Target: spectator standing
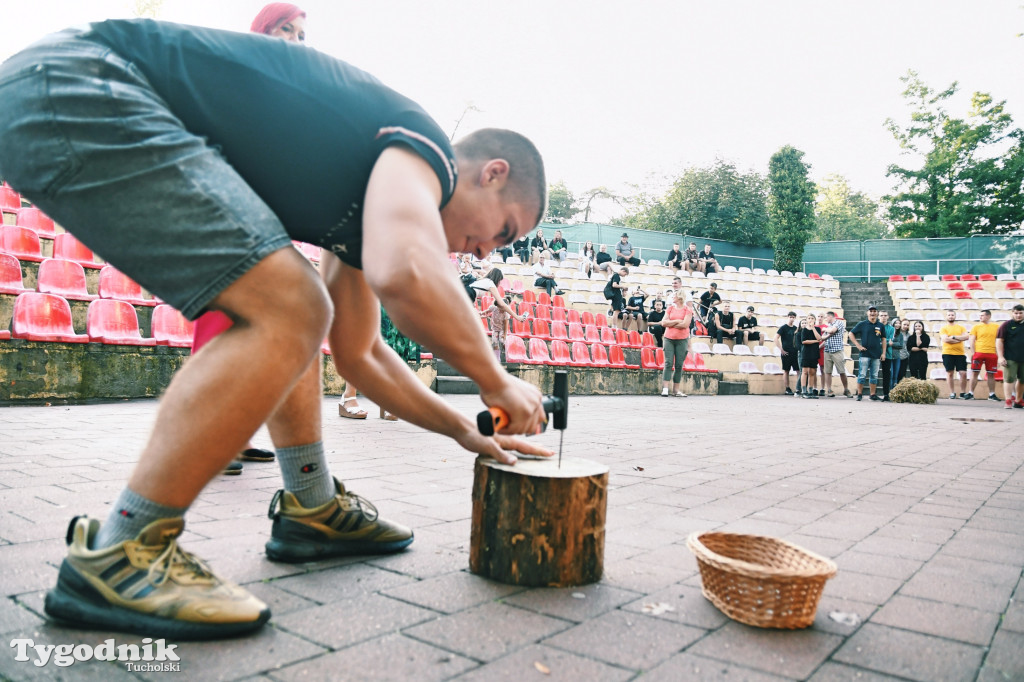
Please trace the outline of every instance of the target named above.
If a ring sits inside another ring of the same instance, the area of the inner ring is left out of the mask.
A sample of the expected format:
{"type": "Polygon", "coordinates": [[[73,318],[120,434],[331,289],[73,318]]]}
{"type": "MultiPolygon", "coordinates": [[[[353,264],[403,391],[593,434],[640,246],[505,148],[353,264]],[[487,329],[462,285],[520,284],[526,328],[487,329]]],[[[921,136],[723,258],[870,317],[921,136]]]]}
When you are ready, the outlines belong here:
{"type": "Polygon", "coordinates": [[[700,263],[699,253],[694,242],[690,242],[688,249],[684,253],[684,266],[686,270],[690,272],[697,271],[702,271],[700,263]]]}
{"type": "Polygon", "coordinates": [[[798,335],[799,330],[796,324],[796,313],[791,311],[788,315],[787,323],[780,326],[776,333],[775,342],[781,353],[781,361],[784,377],[786,395],[794,395],[789,384],[791,371],[801,372],[799,354],[800,346],[798,335]]]}
{"type": "Polygon", "coordinates": [[[846,336],[845,321],[837,317],[834,311],[827,311],[825,318],[825,327],[821,333],[821,345],[824,352],[823,383],[827,397],[831,398],[835,396],[831,386],[832,382],[833,370],[838,370],[840,380],[842,384],[844,397],[853,398],[852,394],[849,390],[846,369],[844,340],[846,336]]]}
{"type": "Polygon", "coordinates": [[[672,267],[673,269],[678,270],[682,268],[684,258],[683,254],[680,250],[680,244],[673,244],[672,250],[668,254],[666,258],[665,265],[672,267]]]}
{"type": "Polygon", "coordinates": [[[1024,408],[1024,305],[1017,304],[1012,308],[1011,319],[1002,323],[997,333],[996,346],[998,365],[1004,368],[1004,390],[1005,408],[1024,408]],[[1012,399],[1015,394],[1016,400],[1012,399]]]}
{"type": "Polygon", "coordinates": [[[638,332],[646,331],[647,327],[647,314],[645,310],[645,301],[647,296],[640,286],[637,286],[633,294],[627,300],[625,306],[625,319],[623,328],[628,330],[630,323],[634,321],[638,332]]]}
{"type": "Polygon", "coordinates": [[[534,273],[536,276],[534,286],[540,288],[544,288],[549,296],[556,295],[562,295],[564,292],[559,289],[553,275],[553,272],[547,262],[547,251],[541,251],[538,257],[538,262],[534,267],[534,273]]]}
{"type": "Polygon", "coordinates": [[[717,292],[717,285],[713,282],[709,284],[709,289],[700,296],[700,312],[701,316],[705,322],[710,323],[711,319],[710,313],[717,305],[722,300],[720,295],[717,292]]]}
{"type": "Polygon", "coordinates": [[[539,228],[535,231],[535,235],[531,240],[530,244],[531,248],[531,263],[536,263],[542,254],[549,258],[551,254],[549,250],[547,241],[544,237],[543,230],[539,228]]]}
{"type": "Polygon", "coordinates": [[[674,304],[668,311],[662,321],[665,330],[663,339],[664,345],[665,364],[663,372],[663,383],[662,396],[669,396],[670,379],[672,383],[672,395],[679,397],[687,397],[680,389],[683,366],[687,354],[690,331],[690,324],[692,320],[692,306],[688,304],[687,295],[680,289],[675,295],[674,304]]]}
{"type": "Polygon", "coordinates": [[[606,279],[609,279],[614,273],[614,267],[612,264],[612,257],[607,251],[607,245],[602,243],[596,256],[595,261],[599,270],[605,273],[606,279]]]}
{"type": "Polygon", "coordinates": [[[970,391],[966,394],[965,399],[973,399],[975,390],[981,377],[983,368],[985,372],[989,391],[989,400],[1000,400],[995,392],[995,375],[998,370],[998,357],[996,351],[996,339],[1000,325],[991,321],[992,314],[990,310],[986,309],[980,311],[980,323],[974,325],[969,333],[973,352],[971,367],[973,374],[970,391]]]}
{"type": "Polygon", "coordinates": [[[616,245],[616,260],[621,265],[627,265],[638,266],[642,263],[634,254],[634,250],[629,241],[627,233],[622,233],[620,240],[616,245]]]}
{"type": "Polygon", "coordinates": [[[705,244],[703,250],[698,257],[702,273],[717,273],[719,270],[719,265],[714,253],[712,252],[710,244],[705,244]]]}
{"type": "Polygon", "coordinates": [[[879,320],[884,326],[884,330],[886,341],[886,351],[880,359],[881,384],[883,396],[883,401],[888,401],[888,397],[889,385],[891,380],[892,342],[895,332],[894,327],[889,324],[889,313],[886,311],[879,311],[879,320]]]}
{"type": "Polygon", "coordinates": [[[870,399],[874,401],[881,400],[876,394],[880,360],[884,355],[886,342],[884,325],[878,319],[879,315],[876,307],[872,306],[868,308],[867,319],[857,324],[848,334],[850,343],[859,349],[860,355],[858,361],[858,386],[857,401],[861,401],[863,397],[863,389],[866,384],[869,388],[870,399]]]}
{"type": "Polygon", "coordinates": [[[902,320],[897,317],[893,317],[889,324],[894,330],[893,336],[889,343],[889,347],[891,351],[889,378],[885,401],[888,402],[888,393],[899,382],[899,375],[901,368],[901,362],[900,354],[904,351],[906,339],[902,330],[902,320]]]}
{"type": "Polygon", "coordinates": [[[528,233],[513,242],[513,249],[516,255],[520,260],[522,264],[529,264],[531,261],[530,238],[528,233]]]}
{"type": "Polygon", "coordinates": [[[662,347],[665,328],[661,323],[666,313],[664,303],[660,296],[653,302],[652,309],[648,314],[648,331],[651,332],[655,339],[658,347],[662,347]]]}
{"type": "Polygon", "coordinates": [[[737,332],[736,342],[746,345],[749,341],[756,340],[759,346],[763,346],[763,338],[759,331],[755,330],[758,325],[757,318],[753,315],[754,311],[754,306],[748,306],[744,315],[741,316],[737,322],[737,332]]]}
{"type": "Polygon", "coordinates": [[[816,383],[816,377],[821,346],[821,337],[816,325],[816,317],[808,314],[800,333],[801,351],[801,363],[803,382],[803,398],[817,398],[814,387],[816,383]]]}
{"type": "Polygon", "coordinates": [[[567,243],[562,235],[561,230],[556,230],[554,236],[549,245],[549,249],[554,257],[557,257],[560,262],[564,261],[568,254],[567,247],[567,243]]]}
{"type": "Polygon", "coordinates": [[[610,322],[617,318],[621,321],[624,307],[623,291],[627,289],[628,285],[623,282],[624,278],[629,274],[628,268],[622,266],[617,273],[613,274],[606,285],[604,291],[605,298],[610,301],[611,310],[610,322]]]}
{"type": "Polygon", "coordinates": [[[723,343],[723,339],[727,338],[736,341],[743,336],[737,331],[736,322],[736,315],[731,312],[731,304],[727,302],[722,304],[722,310],[717,314],[715,319],[716,333],[715,337],[718,343],[723,343]]]}
{"type": "Polygon", "coordinates": [[[950,309],[947,313],[947,324],[940,329],[940,340],[942,344],[942,358],[944,367],[947,373],[947,384],[949,391],[949,399],[957,399],[955,388],[955,373],[960,372],[960,397],[965,399],[967,388],[966,363],[965,341],[969,339],[966,329],[956,322],[956,311],[950,309]]]}
{"type": "Polygon", "coordinates": [[[922,380],[927,380],[928,352],[930,345],[930,336],[925,332],[923,321],[914,321],[912,332],[907,340],[907,350],[909,354],[909,371],[911,377],[922,380]]]}
{"type": "Polygon", "coordinates": [[[909,374],[909,359],[910,355],[908,345],[911,334],[911,324],[909,320],[903,319],[901,323],[901,331],[904,341],[904,346],[900,350],[900,362],[899,371],[894,381],[894,385],[898,383],[909,374]]]}
{"type": "Polygon", "coordinates": [[[585,272],[589,279],[597,266],[596,257],[597,253],[595,249],[592,241],[588,240],[581,248],[579,254],[581,271],[585,272]]]}
{"type": "Polygon", "coordinates": [[[519,315],[514,312],[511,306],[512,300],[511,294],[507,294],[504,298],[498,297],[494,299],[494,303],[480,314],[487,318],[491,332],[491,344],[496,360],[502,362],[502,353],[505,348],[507,336],[508,322],[510,317],[522,321],[526,319],[526,314],[519,315]]]}

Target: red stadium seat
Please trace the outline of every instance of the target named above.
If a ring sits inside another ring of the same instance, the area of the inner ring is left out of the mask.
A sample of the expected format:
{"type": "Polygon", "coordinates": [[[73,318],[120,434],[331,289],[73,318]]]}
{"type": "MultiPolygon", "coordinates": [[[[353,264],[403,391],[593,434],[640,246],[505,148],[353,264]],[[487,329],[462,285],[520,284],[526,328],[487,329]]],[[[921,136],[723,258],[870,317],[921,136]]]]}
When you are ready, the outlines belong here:
{"type": "Polygon", "coordinates": [[[1024,289],[1024,283],[1017,281],[1007,281],[1005,289],[1008,290],[1019,290],[1024,289]]]}
{"type": "Polygon", "coordinates": [[[615,330],[609,327],[601,327],[601,343],[604,345],[613,345],[617,342],[616,337],[615,330]]]}
{"type": "Polygon", "coordinates": [[[648,332],[644,332],[641,336],[641,347],[646,347],[651,348],[656,347],[656,341],[652,333],[648,332]]]}
{"type": "Polygon", "coordinates": [[[609,367],[610,365],[608,355],[604,345],[600,344],[594,344],[591,346],[592,366],[597,367],[609,367]]]}
{"type": "Polygon", "coordinates": [[[664,367],[665,360],[664,356],[664,352],[663,348],[655,348],[656,357],[656,361],[659,367],[664,367]]]}
{"type": "Polygon", "coordinates": [[[509,335],[506,339],[506,362],[513,363],[524,363],[528,362],[526,347],[522,338],[514,335],[509,335]]]}
{"type": "Polygon", "coordinates": [[[517,336],[528,337],[532,335],[529,319],[520,321],[520,320],[514,318],[511,320],[512,328],[512,333],[517,336]]]}
{"type": "Polygon", "coordinates": [[[978,279],[972,274],[965,274],[960,276],[960,282],[972,282],[978,279]]]}
{"type": "Polygon", "coordinates": [[[624,367],[628,369],[639,369],[642,365],[635,365],[626,363],[622,346],[613,346],[609,348],[609,361],[613,367],[624,367]]]}
{"type": "Polygon", "coordinates": [[[663,368],[662,364],[659,364],[656,358],[656,351],[661,349],[646,347],[641,349],[641,366],[646,369],[661,369],[663,368]]]}
{"type": "Polygon", "coordinates": [[[594,314],[588,311],[583,311],[580,316],[580,320],[581,324],[585,327],[589,325],[596,325],[594,314]]]}
{"type": "Polygon", "coordinates": [[[615,335],[615,344],[623,346],[629,346],[629,337],[628,332],[620,328],[614,329],[615,335]]]}
{"type": "Polygon", "coordinates": [[[808,279],[816,280],[820,280],[821,276],[815,273],[809,273],[808,275],[808,279]]]}
{"type": "Polygon", "coordinates": [[[489,294],[481,294],[477,300],[478,307],[483,311],[488,309],[492,305],[494,304],[494,297],[489,294]]]}
{"type": "Polygon", "coordinates": [[[941,278],[942,281],[954,281],[958,278],[957,277],[956,275],[946,274],[948,275],[942,275],[941,278]]]}
{"type": "Polygon", "coordinates": [[[17,225],[31,229],[36,232],[39,236],[44,237],[51,238],[55,237],[56,232],[53,220],[39,209],[34,207],[27,207],[18,210],[17,217],[17,225]]]}
{"type": "Polygon", "coordinates": [[[910,275],[906,277],[906,281],[911,282],[919,282],[923,281],[922,277],[919,275],[910,275]]]}
{"type": "Polygon", "coordinates": [[[594,315],[594,321],[593,323],[602,328],[608,326],[608,321],[606,316],[602,313],[598,313],[594,315]]]}
{"type": "Polygon", "coordinates": [[[551,339],[551,336],[548,321],[536,317],[533,322],[533,337],[546,341],[551,339]]]}
{"type": "Polygon", "coordinates": [[[984,290],[984,285],[980,282],[970,282],[966,285],[966,289],[974,291],[975,290],[984,290]]]}
{"type": "Polygon", "coordinates": [[[34,292],[24,292],[15,299],[11,337],[36,341],[47,341],[71,343],[89,343],[88,334],[75,334],[73,327],[70,305],[65,299],[57,295],[34,292]]]}
{"type": "Polygon", "coordinates": [[[588,343],[601,343],[601,335],[600,328],[593,324],[585,326],[585,341],[588,343]]]}
{"type": "MultiPolygon", "coordinates": [[[[193,335],[193,323],[189,321],[178,311],[166,303],[154,307],[152,318],[152,325],[153,335],[158,345],[177,347],[191,347],[193,335]]],[[[326,339],[322,345],[323,352],[331,354],[326,339]]]]}
{"type": "Polygon", "coordinates": [[[529,303],[536,303],[536,297],[533,291],[528,289],[520,291],[517,291],[517,287],[514,285],[519,284],[519,288],[522,288],[522,282],[516,281],[513,286],[513,291],[517,293],[522,293],[523,301],[529,303]]]}
{"type": "Polygon", "coordinates": [[[568,326],[568,341],[584,341],[585,337],[583,327],[579,324],[570,323],[568,326]]]}
{"type": "Polygon", "coordinates": [[[25,291],[20,263],[15,256],[4,253],[0,253],[0,294],[12,294],[17,295],[25,291]]]}
{"type": "Polygon", "coordinates": [[[8,330],[0,330],[0,341],[4,340],[8,340],[11,339],[11,332],[8,330]]]}
{"type": "Polygon", "coordinates": [[[561,295],[554,295],[551,300],[553,308],[565,308],[566,306],[564,297],[561,295]]]}
{"type": "Polygon", "coordinates": [[[134,305],[155,306],[158,302],[143,297],[141,286],[111,265],[106,265],[100,270],[99,287],[98,291],[100,298],[120,300],[128,302],[134,305]]]}
{"type": "Polygon", "coordinates": [[[57,234],[54,240],[53,249],[53,257],[71,260],[79,263],[84,267],[88,268],[101,269],[105,264],[95,262],[95,257],[92,251],[69,233],[57,234]]]}
{"type": "Polygon", "coordinates": [[[579,311],[573,309],[569,309],[567,315],[567,322],[571,324],[581,324],[582,326],[581,317],[579,311]]]}
{"type": "Polygon", "coordinates": [[[691,351],[686,354],[683,365],[683,370],[691,372],[698,372],[698,367],[694,358],[695,352],[691,351]]]}
{"type": "Polygon", "coordinates": [[[955,291],[954,294],[954,298],[963,300],[964,299],[972,299],[972,294],[968,291],[955,291]]]}
{"type": "Polygon", "coordinates": [[[905,281],[903,276],[899,275],[891,275],[888,279],[892,282],[901,282],[905,281]]]}
{"type": "Polygon", "coordinates": [[[551,345],[551,359],[549,364],[558,365],[568,365],[572,364],[569,347],[565,341],[559,340],[554,340],[551,345]]]}
{"type": "Polygon", "coordinates": [[[549,296],[546,291],[537,293],[537,303],[547,306],[551,306],[551,300],[549,296]]]}
{"type": "Polygon", "coordinates": [[[99,297],[88,293],[85,272],[82,266],[76,262],[52,258],[42,260],[38,270],[37,288],[39,292],[59,295],[67,299],[86,301],[92,301],[99,297]]]}
{"type": "Polygon", "coordinates": [[[125,301],[106,299],[99,299],[90,303],[87,315],[87,332],[91,341],[107,344],[143,346],[156,346],[155,338],[141,338],[137,314],[133,306],[125,301]]]}
{"type": "Polygon", "coordinates": [[[571,348],[572,358],[572,366],[589,367],[593,366],[591,361],[589,348],[585,343],[577,341],[573,343],[571,348]]]}
{"type": "Polygon", "coordinates": [[[636,330],[632,330],[628,332],[629,347],[632,348],[637,349],[642,346],[640,333],[636,330]]]}
{"type": "Polygon", "coordinates": [[[963,290],[964,288],[963,284],[955,281],[947,281],[947,289],[953,291],[963,290]]]}
{"type": "Polygon", "coordinates": [[[550,326],[551,338],[553,340],[560,340],[564,341],[568,340],[566,329],[566,325],[562,322],[557,322],[553,321],[550,326]]]}
{"type": "Polygon", "coordinates": [[[527,362],[530,364],[550,364],[551,360],[548,349],[547,343],[543,340],[534,336],[529,342],[529,354],[530,358],[527,362]]]}
{"type": "Polygon", "coordinates": [[[15,256],[20,260],[25,261],[41,262],[43,259],[39,237],[34,231],[28,228],[12,225],[1,225],[0,230],[0,251],[15,256]]]}
{"type": "Polygon", "coordinates": [[[551,321],[551,310],[550,306],[538,303],[535,309],[535,318],[545,320],[551,321]]]}
{"type": "Polygon", "coordinates": [[[524,301],[520,302],[513,302],[513,304],[516,308],[518,314],[523,315],[534,316],[534,304],[528,303],[524,301]]]}
{"type": "Polygon", "coordinates": [[[996,281],[996,275],[989,273],[979,275],[979,280],[984,282],[987,281],[996,281]]]}
{"type": "Polygon", "coordinates": [[[19,210],[22,206],[20,194],[12,188],[6,185],[0,186],[0,209],[19,210]]]}
{"type": "Polygon", "coordinates": [[[480,320],[487,336],[491,336],[492,334],[488,320],[484,317],[479,317],[480,320]]]}
{"type": "Polygon", "coordinates": [[[566,320],[566,309],[563,307],[552,307],[551,311],[552,321],[555,322],[560,322],[564,323],[566,320]]]}

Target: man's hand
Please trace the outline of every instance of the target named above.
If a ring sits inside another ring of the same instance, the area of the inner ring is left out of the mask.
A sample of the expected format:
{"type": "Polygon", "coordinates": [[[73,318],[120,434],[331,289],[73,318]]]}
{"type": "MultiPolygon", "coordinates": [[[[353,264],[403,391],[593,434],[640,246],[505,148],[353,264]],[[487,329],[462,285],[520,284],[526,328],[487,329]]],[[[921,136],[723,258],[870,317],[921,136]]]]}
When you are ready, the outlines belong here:
{"type": "Polygon", "coordinates": [[[481,392],[481,398],[488,407],[501,407],[509,415],[509,424],[502,430],[505,434],[532,434],[537,432],[546,416],[543,409],[541,391],[536,387],[506,373],[498,390],[491,392],[481,392]]]}
{"type": "Polygon", "coordinates": [[[492,437],[483,436],[476,429],[472,429],[455,439],[463,448],[471,452],[489,456],[504,464],[515,464],[518,458],[510,451],[514,451],[525,454],[549,457],[555,455],[553,451],[536,444],[531,443],[523,438],[498,434],[492,437]]]}

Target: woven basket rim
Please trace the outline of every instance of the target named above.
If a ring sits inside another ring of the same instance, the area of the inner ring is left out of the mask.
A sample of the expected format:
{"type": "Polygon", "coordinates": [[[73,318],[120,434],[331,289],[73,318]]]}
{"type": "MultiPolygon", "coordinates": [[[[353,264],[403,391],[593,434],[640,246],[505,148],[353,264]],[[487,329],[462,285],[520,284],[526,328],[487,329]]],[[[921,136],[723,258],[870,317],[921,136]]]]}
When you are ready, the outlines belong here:
{"type": "Polygon", "coordinates": [[[753,576],[760,576],[777,579],[782,578],[805,579],[812,578],[829,579],[837,573],[838,567],[834,561],[798,545],[775,537],[725,531],[694,531],[687,537],[687,546],[700,560],[711,561],[726,571],[731,570],[753,576]],[[703,544],[701,538],[707,535],[721,535],[741,539],[752,539],[788,547],[822,564],[822,569],[813,571],[778,569],[755,563],[739,560],[716,553],[703,544]]]}

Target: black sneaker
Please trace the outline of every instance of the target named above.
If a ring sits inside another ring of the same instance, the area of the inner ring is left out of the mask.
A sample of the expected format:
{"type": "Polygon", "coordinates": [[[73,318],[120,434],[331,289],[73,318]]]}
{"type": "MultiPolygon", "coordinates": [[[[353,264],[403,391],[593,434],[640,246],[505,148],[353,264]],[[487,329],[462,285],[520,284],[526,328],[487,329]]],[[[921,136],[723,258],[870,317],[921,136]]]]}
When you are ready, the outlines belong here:
{"type": "Polygon", "coordinates": [[[836,396],[836,394],[835,393],[830,391],[830,392],[827,393],[827,397],[830,398],[835,398],[836,396]]]}
{"type": "Polygon", "coordinates": [[[862,401],[863,399],[863,395],[862,393],[858,393],[856,396],[856,400],[858,401],[862,401]]]}
{"type": "Polygon", "coordinates": [[[999,397],[994,393],[990,393],[988,397],[989,400],[996,401],[1000,401],[999,397]]]}
{"type": "Polygon", "coordinates": [[[785,395],[790,396],[788,395],[793,395],[793,391],[789,388],[787,387],[785,390],[785,395]]]}
{"type": "Polygon", "coordinates": [[[969,392],[965,393],[962,393],[960,397],[963,399],[968,400],[973,400],[974,396],[973,392],[969,392]]]}
{"type": "Polygon", "coordinates": [[[304,508],[290,492],[278,490],[271,500],[268,517],[273,519],[271,538],[266,544],[266,552],[270,560],[288,562],[303,562],[339,556],[378,554],[398,552],[408,546],[414,539],[412,530],[404,526],[379,519],[376,507],[367,500],[346,490],[344,484],[335,479],[337,494],[324,504],[314,508],[304,508]]]}
{"type": "Polygon", "coordinates": [[[882,401],[885,402],[891,402],[889,395],[885,395],[882,401]]]}
{"type": "Polygon", "coordinates": [[[845,390],[844,391],[843,396],[847,398],[853,398],[855,397],[853,393],[852,393],[847,389],[845,390]]]}
{"type": "Polygon", "coordinates": [[[242,462],[237,459],[229,463],[225,468],[222,473],[225,475],[238,475],[242,474],[243,466],[242,462]]]}
{"type": "Polygon", "coordinates": [[[1024,403],[1023,403],[1019,401],[1015,401],[1013,404],[1013,408],[1018,409],[1024,409],[1024,403]]]}
{"type": "Polygon", "coordinates": [[[876,395],[878,394],[874,394],[870,395],[870,400],[873,401],[881,401],[881,399],[876,395]]]}

